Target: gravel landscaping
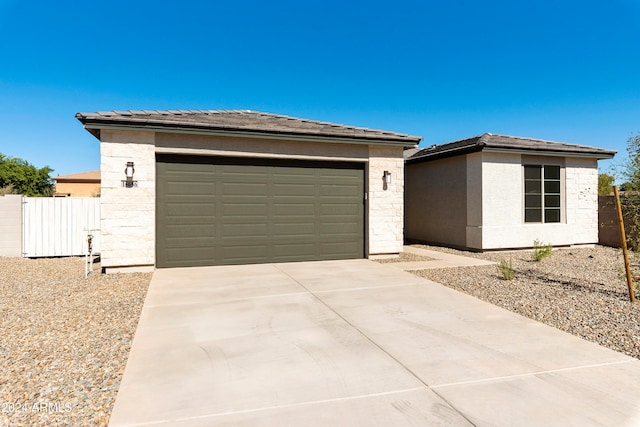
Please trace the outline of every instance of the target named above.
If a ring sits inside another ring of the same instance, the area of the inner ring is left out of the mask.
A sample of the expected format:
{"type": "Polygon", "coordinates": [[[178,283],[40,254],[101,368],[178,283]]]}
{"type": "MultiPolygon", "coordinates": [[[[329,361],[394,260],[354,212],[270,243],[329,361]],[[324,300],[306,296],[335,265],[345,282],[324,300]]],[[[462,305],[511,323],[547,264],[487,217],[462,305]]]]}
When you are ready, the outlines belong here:
{"type": "Polygon", "coordinates": [[[150,279],[152,274],[127,274],[105,275],[95,273],[84,279],[84,258],[29,259],[0,257],[0,329],[2,336],[0,343],[0,426],[106,426],[115,400],[150,279]]]}
{"type": "Polygon", "coordinates": [[[624,272],[624,265],[621,250],[602,246],[576,249],[555,249],[550,257],[537,262],[532,259],[532,251],[476,253],[430,246],[414,245],[423,248],[494,261],[511,260],[515,275],[514,280],[505,280],[495,265],[489,266],[432,269],[415,271],[413,273],[522,315],[631,356],[640,358],[640,302],[630,303],[624,272]]]}

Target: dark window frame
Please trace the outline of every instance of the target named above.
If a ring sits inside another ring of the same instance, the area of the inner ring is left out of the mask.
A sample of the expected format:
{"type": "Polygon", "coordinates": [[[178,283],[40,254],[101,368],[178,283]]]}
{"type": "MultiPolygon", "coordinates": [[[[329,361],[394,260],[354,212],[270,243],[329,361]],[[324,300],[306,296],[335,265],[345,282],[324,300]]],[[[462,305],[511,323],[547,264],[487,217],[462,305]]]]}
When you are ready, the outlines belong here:
{"type": "Polygon", "coordinates": [[[558,165],[548,164],[525,164],[523,176],[524,180],[524,223],[562,223],[563,202],[562,167],[558,165]]]}

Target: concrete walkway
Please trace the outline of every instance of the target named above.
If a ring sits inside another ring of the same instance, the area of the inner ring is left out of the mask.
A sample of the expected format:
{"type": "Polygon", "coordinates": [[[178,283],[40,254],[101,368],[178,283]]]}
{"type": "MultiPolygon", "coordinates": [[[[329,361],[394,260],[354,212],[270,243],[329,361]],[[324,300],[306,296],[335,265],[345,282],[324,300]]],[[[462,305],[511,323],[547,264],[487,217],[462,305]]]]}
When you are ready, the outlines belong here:
{"type": "Polygon", "coordinates": [[[445,268],[460,267],[477,266],[492,265],[497,263],[485,260],[462,256],[421,248],[410,246],[404,246],[403,251],[405,252],[432,258],[431,260],[423,261],[399,262],[389,263],[389,265],[402,269],[406,271],[427,269],[436,268],[445,268]]]}
{"type": "Polygon", "coordinates": [[[153,277],[110,422],[110,426],[210,426],[214,425],[265,426],[402,426],[406,425],[479,426],[632,426],[640,424],[640,361],[580,339],[385,264],[364,260],[350,260],[259,265],[156,270],[153,277]]]}

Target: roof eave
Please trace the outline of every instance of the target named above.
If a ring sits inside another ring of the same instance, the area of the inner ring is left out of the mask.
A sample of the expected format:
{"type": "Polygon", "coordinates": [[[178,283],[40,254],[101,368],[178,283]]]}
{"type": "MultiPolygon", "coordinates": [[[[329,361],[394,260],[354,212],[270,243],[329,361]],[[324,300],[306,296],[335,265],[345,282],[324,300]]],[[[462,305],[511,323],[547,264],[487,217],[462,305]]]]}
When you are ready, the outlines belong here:
{"type": "Polygon", "coordinates": [[[560,157],[587,158],[592,158],[600,160],[612,159],[617,152],[613,151],[606,151],[602,152],[592,151],[566,151],[556,150],[534,149],[513,148],[493,147],[489,147],[483,144],[475,144],[470,146],[458,147],[454,149],[437,152],[432,154],[428,154],[420,157],[406,159],[407,164],[419,163],[473,153],[474,152],[490,152],[514,154],[533,155],[560,157]]]}
{"type": "Polygon", "coordinates": [[[473,144],[460,147],[457,147],[447,150],[438,151],[431,154],[426,154],[422,156],[411,158],[411,157],[405,160],[405,163],[410,164],[452,157],[468,154],[476,152],[482,151],[483,146],[479,144],[473,144]]]}
{"type": "Polygon", "coordinates": [[[377,138],[371,138],[359,136],[337,136],[276,131],[269,131],[223,128],[212,128],[204,126],[188,126],[171,124],[165,125],[153,123],[136,123],[132,124],[126,123],[95,121],[89,118],[77,116],[87,130],[99,140],[102,130],[116,130],[147,131],[169,133],[177,133],[216,136],[230,136],[265,139],[282,139],[296,141],[359,144],[372,144],[405,147],[416,147],[423,137],[394,138],[393,136],[377,138]]]}
{"type": "Polygon", "coordinates": [[[537,155],[557,157],[593,158],[601,160],[612,159],[617,152],[615,151],[586,151],[575,150],[573,151],[537,149],[511,148],[493,147],[486,147],[481,151],[504,153],[520,154],[529,155],[533,154],[537,155]]]}

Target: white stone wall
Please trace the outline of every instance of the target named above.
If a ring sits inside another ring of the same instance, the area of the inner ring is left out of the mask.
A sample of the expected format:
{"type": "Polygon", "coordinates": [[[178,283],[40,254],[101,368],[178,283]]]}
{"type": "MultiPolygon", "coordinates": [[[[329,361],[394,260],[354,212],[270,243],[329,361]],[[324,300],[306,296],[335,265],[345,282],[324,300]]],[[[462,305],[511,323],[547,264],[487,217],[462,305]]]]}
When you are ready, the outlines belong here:
{"type": "MultiPolygon", "coordinates": [[[[542,164],[555,164],[564,163],[564,219],[562,223],[542,224],[524,223],[524,193],[522,159],[519,154],[483,153],[482,194],[483,215],[482,228],[482,249],[531,248],[535,239],[557,246],[594,243],[598,242],[597,205],[597,161],[590,159],[559,158],[537,159],[542,164]]],[[[525,163],[535,161],[533,157],[527,156],[525,163]]]]}
{"type": "Polygon", "coordinates": [[[598,185],[598,178],[597,161],[593,159],[566,158],[566,212],[567,222],[573,226],[572,232],[574,243],[598,243],[598,197],[597,193],[598,185]]]}
{"type": "Polygon", "coordinates": [[[153,266],[155,261],[155,136],[153,132],[109,131],[103,130],[101,136],[101,231],[102,242],[101,261],[103,267],[107,269],[126,266],[153,266]],[[134,178],[138,187],[126,188],[121,185],[125,177],[126,162],[134,162],[135,171],[134,178]]]}
{"type": "Polygon", "coordinates": [[[399,147],[389,147],[369,146],[368,179],[368,201],[369,213],[368,217],[369,229],[368,239],[369,247],[369,255],[384,254],[393,254],[401,252],[403,247],[404,169],[403,150],[399,147]],[[383,180],[383,174],[385,170],[391,172],[391,184],[385,187],[383,180]]]}

